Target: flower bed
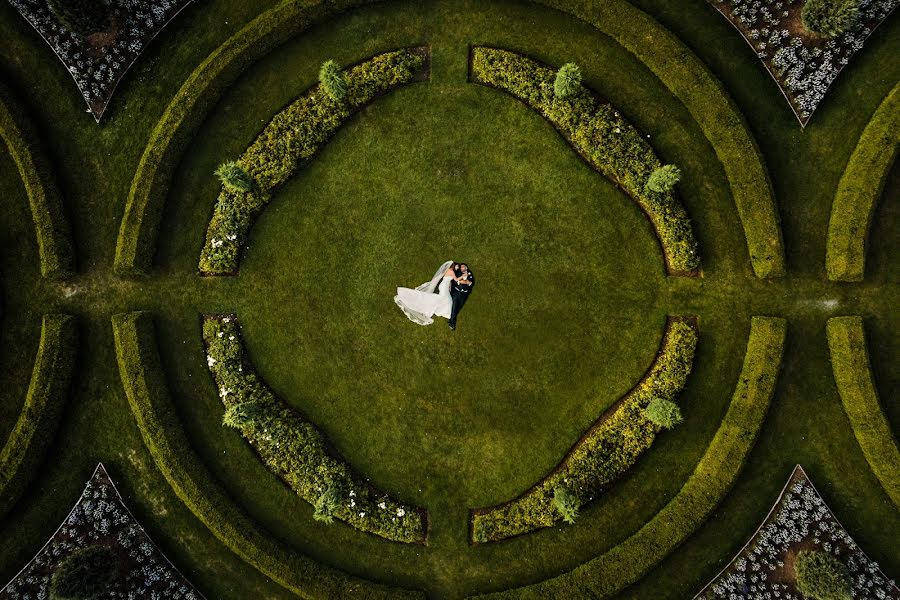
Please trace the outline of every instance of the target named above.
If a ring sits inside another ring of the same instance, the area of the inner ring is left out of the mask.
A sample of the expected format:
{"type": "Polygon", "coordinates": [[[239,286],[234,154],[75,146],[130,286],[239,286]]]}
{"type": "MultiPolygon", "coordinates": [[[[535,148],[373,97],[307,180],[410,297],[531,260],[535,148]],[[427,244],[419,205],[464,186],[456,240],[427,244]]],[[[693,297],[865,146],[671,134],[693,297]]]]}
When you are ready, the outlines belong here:
{"type": "Polygon", "coordinates": [[[351,116],[383,94],[424,77],[428,62],[427,47],[402,49],[377,55],[344,71],[347,83],[346,95],[338,100],[331,98],[318,83],[273,118],[238,161],[253,181],[253,188],[249,193],[222,188],[209,224],[198,268],[203,274],[222,275],[234,274],[238,269],[241,248],[255,219],[271,199],[274,191],[315,155],[351,116]]]}
{"type": "Polygon", "coordinates": [[[507,92],[548,119],[589,164],[622,188],[647,215],[657,233],[670,274],[691,274],[699,268],[700,258],[689,217],[672,192],[653,192],[645,186],[650,174],[662,164],[641,134],[610,105],[601,101],[596,94],[586,88],[571,96],[559,97],[554,92],[555,70],[527,57],[506,50],[476,46],[472,51],[471,74],[474,81],[507,92]]]}
{"type": "Polygon", "coordinates": [[[709,0],[712,5],[734,25],[764,64],[784,95],[802,126],[806,125],[834,80],[879,24],[900,4],[900,0],[868,0],[860,3],[860,14],[851,26],[841,34],[832,38],[821,37],[805,30],[800,15],[803,2],[799,0],[709,0]]]}
{"type": "Polygon", "coordinates": [[[116,560],[117,572],[103,595],[104,599],[163,598],[175,600],[196,600],[203,597],[160,551],[124,504],[121,496],[101,463],[96,468],[75,506],[54,534],[32,560],[0,591],[0,600],[17,600],[42,599],[50,597],[51,577],[63,561],[76,550],[92,546],[100,546],[110,549],[116,560]]]}
{"type": "Polygon", "coordinates": [[[254,418],[244,420],[238,429],[258,453],[267,466],[282,478],[298,495],[314,505],[332,489],[334,505],[328,513],[356,528],[395,541],[423,544],[427,531],[427,520],[424,510],[398,501],[372,487],[329,447],[323,434],[299,413],[277,398],[255,373],[243,349],[237,320],[232,316],[206,316],[203,323],[203,332],[207,350],[209,368],[216,381],[220,397],[226,409],[249,404],[254,406],[254,418]]]}
{"type": "Polygon", "coordinates": [[[577,505],[585,505],[626,472],[650,447],[661,428],[650,421],[645,414],[646,406],[654,399],[674,401],[683,388],[692,367],[698,335],[696,319],[672,319],[668,322],[662,345],[652,366],[637,385],[597,420],[555,469],[539,483],[514,500],[497,506],[472,510],[472,540],[476,543],[497,541],[556,524],[562,518],[553,503],[555,488],[564,488],[577,499],[577,505]]]}
{"type": "Polygon", "coordinates": [[[53,50],[72,76],[96,121],[100,120],[120,80],[150,42],[181,10],[189,4],[189,0],[114,0],[111,4],[111,16],[105,30],[86,35],[75,33],[53,13],[46,0],[9,0],[53,50]]]}
{"type": "Polygon", "coordinates": [[[738,554],[695,598],[701,600],[747,600],[761,598],[785,600],[806,600],[805,596],[797,591],[793,566],[797,553],[804,550],[817,550],[826,552],[842,562],[849,573],[852,597],[856,599],[900,600],[900,589],[880,571],[877,564],[866,556],[834,516],[801,467],[797,465],[775,504],[756,533],[738,554]]]}

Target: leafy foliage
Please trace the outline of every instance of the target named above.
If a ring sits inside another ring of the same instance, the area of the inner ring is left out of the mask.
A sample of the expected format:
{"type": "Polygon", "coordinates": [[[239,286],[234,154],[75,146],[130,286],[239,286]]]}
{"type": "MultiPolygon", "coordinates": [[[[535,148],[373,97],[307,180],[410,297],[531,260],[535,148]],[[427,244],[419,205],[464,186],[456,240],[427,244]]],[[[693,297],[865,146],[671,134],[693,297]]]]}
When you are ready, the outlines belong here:
{"type": "Polygon", "coordinates": [[[553,497],[553,505],[565,523],[574,524],[577,517],[580,504],[579,499],[566,488],[562,487],[555,487],[553,497]]]}
{"type": "Polygon", "coordinates": [[[95,600],[106,596],[117,575],[117,558],[114,551],[107,547],[95,545],[75,550],[62,560],[55,570],[51,578],[50,595],[52,600],[95,600]]]}
{"type": "Polygon", "coordinates": [[[683,418],[680,410],[677,404],[666,399],[660,398],[654,398],[647,406],[645,410],[645,414],[650,421],[661,428],[667,429],[671,429],[682,422],[683,418]]]}
{"type": "Polygon", "coordinates": [[[565,63],[557,72],[554,84],[554,92],[557,97],[564,98],[574,95],[582,89],[581,85],[582,77],[580,69],[575,63],[565,63]]]}
{"type": "Polygon", "coordinates": [[[343,100],[347,93],[348,84],[346,75],[341,70],[337,63],[333,60],[328,60],[321,66],[319,74],[319,80],[323,89],[331,99],[337,102],[343,100]]]}
{"type": "Polygon", "coordinates": [[[646,186],[649,191],[659,193],[666,193],[672,191],[677,183],[681,180],[681,173],[677,166],[669,164],[654,169],[648,178],[646,186]]]}
{"type": "Polygon", "coordinates": [[[112,8],[107,0],[46,0],[52,13],[69,29],[76,34],[82,36],[105,30],[109,24],[112,13],[112,8]]]}
{"type": "Polygon", "coordinates": [[[621,114],[608,104],[602,103],[592,92],[561,97],[554,92],[555,74],[553,70],[527,57],[501,49],[478,47],[473,49],[472,70],[477,81],[505,91],[518,98],[539,112],[557,127],[572,144],[596,169],[621,186],[648,215],[660,239],[669,269],[675,272],[691,272],[699,266],[700,260],[697,244],[688,215],[683,207],[670,192],[657,192],[647,189],[645,183],[652,172],[662,165],[649,144],[621,114]]]}
{"type": "Polygon", "coordinates": [[[611,414],[603,415],[572,450],[567,459],[548,476],[520,497],[508,503],[474,511],[472,531],[476,542],[496,541],[554,524],[563,516],[556,506],[557,489],[564,488],[583,504],[589,501],[628,470],[652,444],[660,428],[647,417],[645,410],[648,404],[655,399],[673,400],[684,386],[691,370],[698,336],[695,326],[685,321],[675,320],[670,322],[660,353],[643,380],[618,403],[611,414]]]}
{"type": "Polygon", "coordinates": [[[798,553],[795,559],[794,566],[797,588],[803,595],[812,600],[847,600],[851,599],[849,576],[846,566],[838,559],[827,552],[805,550],[798,553]]]}
{"type": "Polygon", "coordinates": [[[418,543],[425,539],[425,521],[419,509],[402,503],[374,489],[362,478],[353,472],[345,461],[331,452],[323,434],[299,413],[278,399],[249,367],[245,367],[245,359],[237,322],[232,316],[204,318],[203,333],[207,347],[208,365],[219,389],[219,395],[226,409],[222,424],[238,428],[243,436],[251,442],[264,462],[300,496],[315,507],[317,518],[324,520],[336,517],[359,529],[395,541],[418,543]]]}
{"type": "Polygon", "coordinates": [[[861,0],[806,0],[801,11],[801,16],[804,27],[811,32],[828,37],[838,36],[851,26],[858,17],[861,0]]]}
{"type": "Polygon", "coordinates": [[[416,49],[409,48],[381,54],[351,68],[344,73],[347,83],[346,94],[338,101],[322,91],[322,84],[315,86],[274,117],[239,160],[255,184],[254,190],[243,192],[223,187],[208,228],[199,266],[201,271],[208,274],[230,274],[237,270],[240,250],[256,217],[268,203],[274,190],[286,181],[307,161],[311,159],[350,116],[382,94],[412,81],[425,65],[425,57],[416,49]]]}
{"type": "Polygon", "coordinates": [[[251,191],[253,186],[251,178],[244,168],[234,161],[229,161],[221,164],[215,171],[215,174],[220,180],[224,188],[232,192],[238,193],[251,191]]]}

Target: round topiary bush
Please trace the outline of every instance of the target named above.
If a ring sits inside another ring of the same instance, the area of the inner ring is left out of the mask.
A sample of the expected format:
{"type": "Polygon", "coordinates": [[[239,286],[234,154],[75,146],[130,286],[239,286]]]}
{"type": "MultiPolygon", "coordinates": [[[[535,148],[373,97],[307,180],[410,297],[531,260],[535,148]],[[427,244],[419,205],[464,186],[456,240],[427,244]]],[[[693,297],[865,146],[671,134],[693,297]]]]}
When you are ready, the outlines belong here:
{"type": "Polygon", "coordinates": [[[801,11],[801,16],[804,27],[809,31],[827,37],[835,37],[847,30],[855,21],[859,13],[860,0],[807,0],[801,11]]]}
{"type": "Polygon", "coordinates": [[[111,549],[104,546],[89,546],[74,551],[59,563],[51,576],[50,594],[51,600],[90,600],[107,596],[110,588],[116,578],[117,572],[117,556],[111,549]]]}
{"type": "Polygon", "coordinates": [[[648,190],[659,193],[665,193],[671,191],[681,178],[681,173],[677,166],[669,164],[656,168],[650,175],[647,180],[646,186],[648,190]]]}
{"type": "Polygon", "coordinates": [[[554,91],[557,97],[563,98],[571,96],[578,92],[581,88],[582,75],[578,66],[574,63],[566,63],[561,67],[557,73],[554,85],[554,91]]]}
{"type": "Polygon", "coordinates": [[[567,488],[558,487],[554,489],[553,504],[554,508],[558,511],[562,519],[567,523],[574,524],[577,517],[580,504],[579,499],[571,492],[567,488]]]}
{"type": "Polygon", "coordinates": [[[252,179],[245,169],[236,162],[229,161],[221,164],[216,170],[215,174],[220,180],[222,184],[227,190],[235,192],[249,192],[252,188],[252,179]]]}
{"type": "Polygon", "coordinates": [[[348,84],[345,74],[341,70],[337,63],[333,60],[328,60],[321,66],[319,74],[319,79],[322,86],[329,97],[336,101],[340,101],[346,96],[348,84]]]}
{"type": "Polygon", "coordinates": [[[648,419],[655,424],[666,429],[671,429],[683,421],[679,407],[673,402],[665,399],[657,398],[653,398],[645,409],[645,413],[648,419]]]}
{"type": "Polygon", "coordinates": [[[797,588],[803,595],[812,600],[850,600],[852,597],[850,589],[850,580],[846,566],[838,559],[829,553],[818,551],[801,551],[795,559],[794,568],[797,588]]]}

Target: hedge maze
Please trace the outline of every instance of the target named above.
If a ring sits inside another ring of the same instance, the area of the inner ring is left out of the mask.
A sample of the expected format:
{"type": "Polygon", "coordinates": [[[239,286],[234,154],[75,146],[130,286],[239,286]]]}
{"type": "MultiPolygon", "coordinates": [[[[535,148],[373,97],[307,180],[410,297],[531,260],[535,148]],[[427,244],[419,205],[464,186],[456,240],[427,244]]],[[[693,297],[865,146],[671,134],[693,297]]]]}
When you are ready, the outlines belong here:
{"type": "Polygon", "coordinates": [[[101,586],[104,597],[243,598],[635,599],[809,597],[808,561],[862,598],[899,598],[900,468],[897,358],[898,94],[900,43],[892,0],[867,5],[840,35],[801,31],[803,0],[776,14],[775,1],[697,0],[682,8],[660,0],[408,1],[280,0],[255,6],[232,0],[211,5],[147,2],[114,4],[105,15],[11,1],[0,9],[0,415],[0,598],[61,597],[66,586],[101,586]],[[468,261],[479,280],[456,329],[412,326],[391,302],[396,286],[415,286],[445,259],[468,261]],[[807,79],[822,60],[829,63],[828,82],[807,79]],[[74,70],[63,72],[54,53],[65,53],[74,70]],[[816,115],[795,113],[812,96],[816,115]]]}

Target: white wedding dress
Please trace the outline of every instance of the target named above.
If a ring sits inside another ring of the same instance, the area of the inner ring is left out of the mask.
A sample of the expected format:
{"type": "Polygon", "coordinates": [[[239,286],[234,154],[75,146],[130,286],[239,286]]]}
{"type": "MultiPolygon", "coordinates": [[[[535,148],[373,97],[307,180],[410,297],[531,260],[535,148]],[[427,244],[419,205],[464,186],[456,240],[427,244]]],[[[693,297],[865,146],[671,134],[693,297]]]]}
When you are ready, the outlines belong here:
{"type": "Polygon", "coordinates": [[[433,323],[433,315],[450,319],[452,308],[452,300],[450,292],[452,277],[443,275],[451,265],[453,261],[446,261],[438,270],[432,280],[413,289],[398,286],[395,302],[410,320],[420,325],[429,325],[433,323]]]}

